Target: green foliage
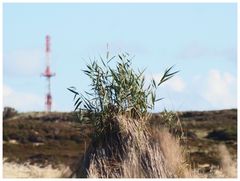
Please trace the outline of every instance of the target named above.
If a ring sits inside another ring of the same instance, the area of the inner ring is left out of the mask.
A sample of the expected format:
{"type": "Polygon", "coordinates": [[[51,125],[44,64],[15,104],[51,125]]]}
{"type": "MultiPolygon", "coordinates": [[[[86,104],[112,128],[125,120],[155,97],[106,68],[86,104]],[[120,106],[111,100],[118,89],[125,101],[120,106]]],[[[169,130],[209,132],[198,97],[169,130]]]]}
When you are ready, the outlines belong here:
{"type": "Polygon", "coordinates": [[[156,102],[163,98],[156,98],[156,91],[160,85],[175,75],[179,71],[171,72],[173,67],[167,68],[159,82],[157,82],[152,78],[151,83],[145,88],[145,82],[144,71],[136,71],[131,68],[132,59],[127,52],[116,56],[110,57],[108,51],[105,61],[101,56],[100,58],[101,62],[94,60],[85,66],[88,67],[83,71],[91,80],[90,88],[91,87],[90,92],[85,92],[85,95],[77,91],[75,87],[68,88],[74,95],[74,101],[75,111],[79,110],[80,120],[88,120],[93,124],[97,132],[100,133],[107,129],[111,129],[111,123],[116,115],[123,114],[135,119],[142,118],[147,115],[149,109],[152,110],[156,102]],[[115,63],[116,67],[112,69],[111,63],[116,59],[118,60],[115,63]],[[86,116],[90,119],[84,118],[86,116]]]}
{"type": "Polygon", "coordinates": [[[167,111],[166,109],[160,114],[162,121],[163,119],[163,123],[165,127],[169,129],[169,130],[172,135],[179,136],[181,139],[184,135],[184,134],[181,122],[178,116],[178,114],[172,111],[167,111]]]}

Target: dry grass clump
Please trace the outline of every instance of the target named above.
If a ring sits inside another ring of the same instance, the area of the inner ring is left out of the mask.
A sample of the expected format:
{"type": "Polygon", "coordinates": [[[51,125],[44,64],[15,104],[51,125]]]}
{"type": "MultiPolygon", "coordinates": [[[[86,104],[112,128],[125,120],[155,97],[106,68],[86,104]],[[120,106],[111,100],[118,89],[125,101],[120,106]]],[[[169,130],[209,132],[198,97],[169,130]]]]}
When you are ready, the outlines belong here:
{"type": "Polygon", "coordinates": [[[219,154],[221,161],[220,169],[224,175],[225,178],[236,178],[237,176],[237,166],[236,164],[232,159],[229,152],[226,147],[226,146],[222,144],[223,145],[219,145],[219,154]]]}
{"type": "Polygon", "coordinates": [[[94,178],[158,178],[163,178],[176,177],[176,175],[170,171],[170,169],[166,166],[167,164],[164,156],[160,146],[157,142],[151,142],[150,136],[140,121],[124,117],[125,116],[118,116],[117,120],[122,128],[119,135],[121,138],[121,140],[127,140],[119,143],[122,147],[124,151],[121,153],[116,155],[116,153],[114,150],[113,145],[108,145],[111,149],[111,155],[107,155],[106,147],[99,148],[95,150],[92,154],[87,172],[88,173],[87,177],[94,178]]]}
{"type": "Polygon", "coordinates": [[[137,129],[139,124],[140,123],[128,118],[121,116],[118,118],[123,129],[121,133],[124,138],[128,138],[128,141],[124,143],[126,149],[120,159],[117,159],[113,157],[110,158],[106,156],[104,148],[95,152],[91,157],[89,167],[87,171],[87,177],[90,178],[207,178],[208,176],[204,174],[199,173],[199,171],[191,168],[187,161],[187,154],[183,147],[180,144],[180,138],[171,134],[168,129],[153,129],[150,133],[144,129],[137,129]],[[139,130],[145,130],[144,132],[139,130]]]}
{"type": "Polygon", "coordinates": [[[159,141],[160,148],[162,151],[166,160],[167,165],[170,170],[178,177],[183,178],[188,177],[192,177],[192,173],[190,173],[190,167],[187,163],[186,158],[186,153],[183,148],[180,144],[180,139],[171,135],[167,129],[161,129],[161,131],[159,131],[155,130],[155,139],[158,138],[158,143],[159,141]]]}

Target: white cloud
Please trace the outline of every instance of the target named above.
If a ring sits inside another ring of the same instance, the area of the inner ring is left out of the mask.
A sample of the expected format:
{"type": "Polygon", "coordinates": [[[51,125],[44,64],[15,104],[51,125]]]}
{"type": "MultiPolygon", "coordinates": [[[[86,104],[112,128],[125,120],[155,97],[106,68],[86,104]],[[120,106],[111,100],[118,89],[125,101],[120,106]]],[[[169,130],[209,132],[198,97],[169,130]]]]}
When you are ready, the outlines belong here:
{"type": "Polygon", "coordinates": [[[236,107],[237,103],[237,96],[236,89],[237,83],[236,79],[233,75],[228,72],[223,73],[217,70],[210,70],[206,81],[206,85],[203,90],[202,88],[202,93],[201,93],[204,99],[208,101],[212,106],[219,107],[223,107],[227,108],[232,107],[236,107]]]}
{"type": "MultiPolygon", "coordinates": [[[[185,83],[181,77],[176,75],[176,76],[173,77],[167,81],[163,83],[163,87],[165,87],[169,90],[171,90],[175,92],[182,92],[184,91],[186,86],[185,87],[185,83]]],[[[157,83],[161,81],[160,80],[162,76],[162,74],[154,74],[152,77],[157,83]]],[[[151,80],[150,76],[147,76],[147,79],[151,80]]]]}
{"type": "Polygon", "coordinates": [[[7,75],[16,76],[25,76],[40,75],[40,74],[43,70],[44,64],[45,66],[44,54],[42,51],[38,50],[18,50],[20,51],[11,52],[3,55],[3,73],[7,75]]]}
{"type": "Polygon", "coordinates": [[[166,87],[168,87],[172,90],[176,92],[183,92],[185,89],[185,84],[182,78],[178,76],[177,76],[175,77],[174,77],[167,82],[166,83],[166,87]]]}
{"type": "Polygon", "coordinates": [[[19,111],[38,111],[43,109],[43,99],[42,97],[31,93],[23,92],[18,92],[14,90],[10,87],[6,85],[3,85],[3,106],[9,106],[14,108],[19,111]]]}

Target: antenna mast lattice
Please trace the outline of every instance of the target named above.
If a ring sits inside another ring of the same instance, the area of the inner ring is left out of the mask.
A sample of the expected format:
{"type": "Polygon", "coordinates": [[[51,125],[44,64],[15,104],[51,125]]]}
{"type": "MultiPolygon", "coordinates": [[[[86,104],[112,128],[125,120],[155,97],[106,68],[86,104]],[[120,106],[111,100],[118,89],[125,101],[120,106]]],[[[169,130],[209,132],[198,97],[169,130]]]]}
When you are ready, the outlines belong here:
{"type": "Polygon", "coordinates": [[[48,34],[46,37],[46,47],[45,51],[46,57],[46,67],[45,72],[42,74],[45,78],[46,76],[47,84],[47,90],[45,103],[46,107],[46,111],[49,112],[51,112],[52,99],[51,92],[51,80],[50,82],[51,77],[55,76],[55,73],[52,73],[50,69],[50,37],[48,34]]]}

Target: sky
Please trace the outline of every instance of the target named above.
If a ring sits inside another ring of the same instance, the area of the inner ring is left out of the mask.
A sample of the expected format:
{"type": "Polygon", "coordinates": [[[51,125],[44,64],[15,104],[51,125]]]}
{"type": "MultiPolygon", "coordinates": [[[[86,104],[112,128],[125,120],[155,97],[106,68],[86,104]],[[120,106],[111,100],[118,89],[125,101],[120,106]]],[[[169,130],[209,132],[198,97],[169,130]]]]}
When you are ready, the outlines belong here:
{"type": "Polygon", "coordinates": [[[157,92],[158,97],[165,98],[156,104],[154,112],[158,112],[164,109],[176,111],[197,110],[210,110],[236,108],[237,104],[237,3],[207,3],[197,4],[186,3],[130,4],[109,4],[105,3],[99,4],[94,3],[88,4],[79,3],[71,4],[55,4],[3,3],[3,106],[10,106],[20,111],[45,111],[45,97],[47,86],[45,78],[39,75],[44,71],[46,62],[45,53],[45,35],[51,35],[51,47],[50,62],[52,71],[57,75],[51,79],[52,86],[51,88],[53,100],[52,111],[74,111],[73,95],[66,88],[74,86],[80,91],[88,91],[90,81],[82,71],[91,58],[97,58],[106,54],[107,44],[109,45],[110,54],[115,55],[122,52],[127,52],[134,56],[133,63],[133,68],[146,69],[145,74],[147,80],[154,79],[159,80],[165,69],[173,65],[175,70],[181,70],[176,76],[161,86],[157,92]]]}

